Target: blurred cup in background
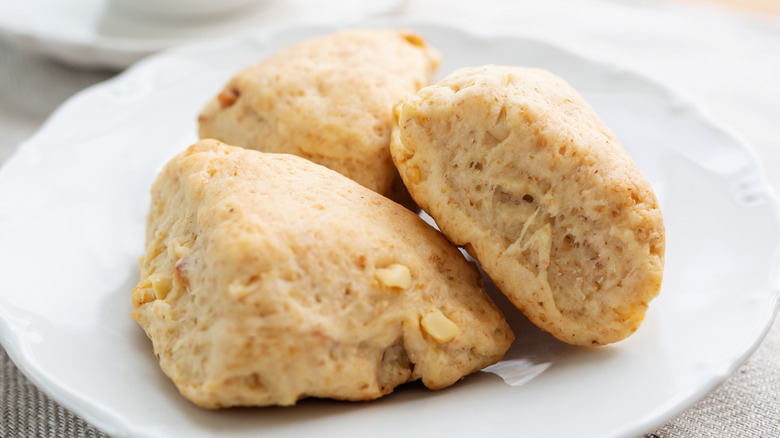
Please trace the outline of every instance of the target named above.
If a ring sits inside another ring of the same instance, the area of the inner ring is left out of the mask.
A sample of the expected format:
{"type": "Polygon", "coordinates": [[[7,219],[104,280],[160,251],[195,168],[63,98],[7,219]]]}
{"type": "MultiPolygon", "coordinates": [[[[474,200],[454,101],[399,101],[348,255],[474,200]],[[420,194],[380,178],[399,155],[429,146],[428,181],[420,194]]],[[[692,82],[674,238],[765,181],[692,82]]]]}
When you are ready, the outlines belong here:
{"type": "Polygon", "coordinates": [[[162,18],[192,18],[230,12],[248,6],[253,3],[257,3],[264,0],[112,0],[118,5],[123,8],[147,15],[162,18]]]}

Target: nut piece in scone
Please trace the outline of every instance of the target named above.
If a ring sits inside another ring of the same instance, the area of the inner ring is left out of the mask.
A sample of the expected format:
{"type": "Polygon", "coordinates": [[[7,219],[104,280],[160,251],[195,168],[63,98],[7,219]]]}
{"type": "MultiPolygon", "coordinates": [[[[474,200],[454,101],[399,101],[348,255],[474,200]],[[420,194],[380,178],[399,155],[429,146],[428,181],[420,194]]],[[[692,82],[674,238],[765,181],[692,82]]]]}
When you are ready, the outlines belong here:
{"type": "Polygon", "coordinates": [[[577,92],[562,79],[546,71],[528,68],[487,66],[457,70],[437,85],[425,88],[396,108],[396,122],[390,151],[406,185],[416,202],[435,219],[444,234],[455,244],[464,246],[481,264],[502,291],[532,322],[565,342],[582,345],[603,345],[621,340],[638,330],[651,300],[659,293],[662,278],[665,233],[659,205],[649,184],[612,133],[577,92]]]}
{"type": "Polygon", "coordinates": [[[203,110],[199,118],[199,133],[201,138],[214,138],[230,144],[268,152],[295,154],[337,171],[368,188],[402,203],[408,198],[402,184],[392,185],[398,177],[389,152],[393,105],[434,81],[439,58],[420,36],[410,31],[394,30],[347,30],[304,41],[284,49],[235,76],[203,110]]]}
{"type": "Polygon", "coordinates": [[[202,407],[213,408],[243,405],[289,405],[306,396],[360,401],[378,398],[402,383],[418,379],[431,389],[445,388],[465,376],[501,359],[514,337],[502,315],[481,288],[479,273],[446,238],[405,208],[324,167],[293,155],[261,153],[204,139],[168,162],[153,185],[151,210],[148,217],[146,253],[140,264],[140,281],[132,293],[133,317],[149,335],[161,366],[185,397],[202,407]]]}

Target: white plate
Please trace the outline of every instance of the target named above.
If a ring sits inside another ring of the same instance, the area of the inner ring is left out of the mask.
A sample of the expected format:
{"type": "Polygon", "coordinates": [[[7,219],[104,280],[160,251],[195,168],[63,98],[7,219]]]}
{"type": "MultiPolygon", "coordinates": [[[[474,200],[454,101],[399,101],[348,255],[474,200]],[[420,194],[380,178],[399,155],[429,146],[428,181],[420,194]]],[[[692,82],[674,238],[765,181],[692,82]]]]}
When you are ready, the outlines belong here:
{"type": "Polygon", "coordinates": [[[400,0],[327,0],[255,0],[250,7],[204,16],[163,17],[150,15],[130,9],[114,0],[0,0],[0,35],[28,50],[49,56],[75,66],[95,68],[99,67],[124,68],[152,53],[184,43],[207,40],[252,30],[293,23],[309,22],[326,23],[345,23],[387,12],[397,6],[400,0]]]}
{"type": "Polygon", "coordinates": [[[149,341],[130,317],[130,292],[137,279],[137,259],[142,252],[149,188],[161,164],[195,140],[197,112],[237,70],[290,43],[332,29],[296,28],[183,48],[147,59],[117,78],[81,92],[58,110],[36,136],[26,142],[0,172],[0,338],[12,359],[32,381],[64,405],[115,437],[213,436],[242,437],[330,434],[340,437],[419,435],[425,436],[634,437],[657,427],[712,390],[742,363],[764,335],[774,315],[778,296],[778,206],[748,148],[684,99],[649,80],[614,66],[586,59],[534,39],[508,36],[488,37],[442,27],[416,26],[444,56],[443,75],[460,66],[494,63],[544,67],[564,77],[580,90],[617,134],[657,191],[667,226],[666,270],[661,295],[652,305],[642,328],[626,341],[603,348],[577,348],[561,344],[528,324],[513,308],[506,311],[518,338],[505,360],[525,375],[507,377],[514,387],[492,373],[478,373],[446,390],[431,392],[413,383],[374,403],[348,403],[307,400],[292,408],[237,409],[214,412],[199,409],[182,398],[158,367],[149,341]]]}

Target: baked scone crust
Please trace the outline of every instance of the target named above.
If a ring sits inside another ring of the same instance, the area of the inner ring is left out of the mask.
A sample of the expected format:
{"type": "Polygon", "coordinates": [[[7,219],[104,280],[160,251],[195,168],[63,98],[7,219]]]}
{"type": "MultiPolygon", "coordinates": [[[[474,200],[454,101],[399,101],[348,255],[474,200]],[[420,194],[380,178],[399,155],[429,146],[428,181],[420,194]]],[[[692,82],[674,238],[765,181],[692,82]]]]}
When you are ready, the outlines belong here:
{"type": "Polygon", "coordinates": [[[213,140],[202,140],[177,156],[166,165],[153,186],[151,208],[148,218],[146,255],[140,261],[140,280],[132,294],[133,316],[151,339],[160,365],[185,397],[202,407],[213,408],[242,405],[289,405],[307,396],[352,400],[374,399],[390,392],[398,385],[418,378],[431,389],[445,388],[464,376],[500,360],[514,338],[505,320],[481,287],[480,274],[447,239],[408,210],[330,170],[293,155],[264,153],[226,145],[213,140]]]}
{"type": "Polygon", "coordinates": [[[433,82],[440,57],[414,32],[403,30],[356,30],[342,31],[305,41],[286,48],[240,73],[228,82],[221,93],[205,106],[199,118],[199,133],[201,138],[214,138],[230,144],[267,152],[296,154],[334,170],[381,194],[388,194],[397,175],[389,151],[393,105],[433,82]]]}
{"type": "Polygon", "coordinates": [[[584,99],[566,81],[544,70],[514,67],[486,66],[457,70],[435,86],[427,87],[397,107],[391,152],[406,186],[417,203],[434,218],[442,231],[453,243],[463,246],[478,260],[497,285],[532,322],[565,342],[582,345],[602,345],[622,340],[639,328],[651,300],[659,293],[662,278],[665,235],[661,211],[651,187],[621,145],[584,99]]]}

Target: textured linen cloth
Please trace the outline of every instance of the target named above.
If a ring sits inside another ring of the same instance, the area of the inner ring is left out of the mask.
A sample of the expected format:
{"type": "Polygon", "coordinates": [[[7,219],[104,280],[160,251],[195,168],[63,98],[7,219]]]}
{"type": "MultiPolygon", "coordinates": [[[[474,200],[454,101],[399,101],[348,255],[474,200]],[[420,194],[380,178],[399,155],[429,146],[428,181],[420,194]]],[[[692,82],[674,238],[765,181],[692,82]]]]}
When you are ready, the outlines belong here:
{"type": "MultiPolygon", "coordinates": [[[[780,26],[780,20],[709,7],[646,1],[586,0],[550,0],[543,2],[522,2],[483,0],[476,2],[449,0],[417,1],[411,0],[394,9],[392,16],[410,17],[539,36],[568,48],[622,65],[658,79],[708,107],[715,116],[737,131],[753,145],[767,172],[768,179],[776,191],[780,191],[780,26]]],[[[764,341],[744,365],[717,390],[656,431],[649,431],[648,437],[780,437],[780,323],[775,322],[764,341]]],[[[29,55],[0,41],[0,166],[13,152],[19,143],[34,133],[57,106],[80,89],[111,77],[114,73],[80,71],[29,55]]],[[[104,437],[104,434],[54,402],[35,388],[10,361],[4,350],[0,349],[0,437],[104,437]]]]}

